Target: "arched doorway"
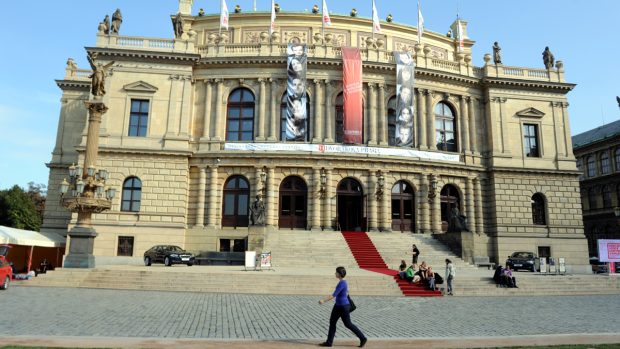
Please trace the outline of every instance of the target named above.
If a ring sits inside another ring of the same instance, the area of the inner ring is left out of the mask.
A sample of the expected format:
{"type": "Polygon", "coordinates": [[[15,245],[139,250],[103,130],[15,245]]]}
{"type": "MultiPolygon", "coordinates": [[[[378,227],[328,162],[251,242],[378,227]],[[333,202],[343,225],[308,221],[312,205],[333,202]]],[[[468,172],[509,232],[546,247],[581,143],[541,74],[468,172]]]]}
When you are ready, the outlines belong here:
{"type": "Polygon", "coordinates": [[[279,227],[292,229],[297,228],[301,228],[305,229],[307,226],[307,184],[299,177],[295,176],[291,176],[284,179],[280,186],[279,193],[279,227]]]}
{"type": "Polygon", "coordinates": [[[409,184],[403,181],[399,181],[393,186],[391,191],[392,209],[392,230],[404,232],[415,232],[415,214],[414,199],[415,197],[413,187],[409,184]]]}
{"type": "Polygon", "coordinates": [[[247,227],[249,222],[249,206],[250,188],[248,180],[241,176],[233,176],[227,180],[224,186],[224,192],[223,205],[222,226],[227,227],[247,227]]]}
{"type": "Polygon", "coordinates": [[[356,180],[352,178],[345,178],[338,184],[337,191],[337,205],[338,223],[342,231],[365,231],[366,227],[365,221],[363,213],[364,201],[363,190],[361,184],[356,180]]]}
{"type": "Polygon", "coordinates": [[[460,199],[459,192],[455,186],[448,184],[443,187],[440,193],[441,207],[441,214],[442,226],[441,228],[443,232],[447,232],[449,227],[450,218],[452,214],[452,209],[457,208],[460,214],[464,214],[461,212],[460,199]]]}

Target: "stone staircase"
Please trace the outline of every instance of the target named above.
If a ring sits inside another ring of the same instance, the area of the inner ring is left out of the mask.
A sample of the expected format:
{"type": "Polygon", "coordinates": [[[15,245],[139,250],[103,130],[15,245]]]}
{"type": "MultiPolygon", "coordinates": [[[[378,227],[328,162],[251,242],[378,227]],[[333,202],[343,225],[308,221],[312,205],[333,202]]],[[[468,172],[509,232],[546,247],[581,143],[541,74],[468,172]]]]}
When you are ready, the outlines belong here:
{"type": "Polygon", "coordinates": [[[272,265],[275,267],[318,268],[334,268],[338,266],[344,266],[346,269],[359,267],[345,240],[340,232],[325,232],[293,231],[281,230],[274,233],[270,234],[265,241],[263,251],[271,251],[272,255],[272,265]]]}

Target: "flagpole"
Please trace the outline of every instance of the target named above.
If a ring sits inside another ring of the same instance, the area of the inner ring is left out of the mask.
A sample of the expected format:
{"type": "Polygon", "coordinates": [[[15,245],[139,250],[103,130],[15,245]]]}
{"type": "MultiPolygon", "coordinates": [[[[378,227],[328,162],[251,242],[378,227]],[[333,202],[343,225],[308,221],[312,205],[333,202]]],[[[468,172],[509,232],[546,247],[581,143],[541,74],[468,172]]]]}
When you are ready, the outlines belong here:
{"type": "Polygon", "coordinates": [[[420,0],[418,0],[418,29],[417,27],[418,35],[418,44],[422,45],[422,36],[420,32],[420,16],[421,12],[420,7],[420,0]]]}
{"type": "Polygon", "coordinates": [[[222,22],[221,18],[222,10],[222,4],[223,0],[220,0],[220,19],[219,23],[220,21],[219,28],[219,35],[221,39],[221,32],[222,22]]]}
{"type": "Polygon", "coordinates": [[[374,39],[375,29],[374,25],[375,11],[374,13],[375,7],[374,0],[372,0],[372,32],[372,39],[374,43],[374,39]]]}

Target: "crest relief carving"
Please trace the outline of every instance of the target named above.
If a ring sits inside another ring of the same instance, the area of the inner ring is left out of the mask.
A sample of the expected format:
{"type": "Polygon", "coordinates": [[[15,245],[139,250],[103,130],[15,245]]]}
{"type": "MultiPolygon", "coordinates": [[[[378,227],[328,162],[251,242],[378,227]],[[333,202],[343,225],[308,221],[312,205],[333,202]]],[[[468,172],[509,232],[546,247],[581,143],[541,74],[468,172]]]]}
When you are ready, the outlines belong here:
{"type": "Polygon", "coordinates": [[[243,30],[241,35],[242,37],[242,43],[253,44],[258,44],[262,41],[260,36],[261,32],[264,32],[264,30],[243,30]]]}
{"type": "Polygon", "coordinates": [[[283,42],[288,43],[292,42],[310,44],[309,38],[310,36],[310,29],[303,30],[301,29],[294,29],[282,28],[283,38],[283,42]]]}
{"type": "Polygon", "coordinates": [[[341,47],[344,46],[350,46],[350,37],[349,33],[343,31],[331,30],[327,31],[326,29],[325,34],[325,43],[329,45],[341,47]]]}

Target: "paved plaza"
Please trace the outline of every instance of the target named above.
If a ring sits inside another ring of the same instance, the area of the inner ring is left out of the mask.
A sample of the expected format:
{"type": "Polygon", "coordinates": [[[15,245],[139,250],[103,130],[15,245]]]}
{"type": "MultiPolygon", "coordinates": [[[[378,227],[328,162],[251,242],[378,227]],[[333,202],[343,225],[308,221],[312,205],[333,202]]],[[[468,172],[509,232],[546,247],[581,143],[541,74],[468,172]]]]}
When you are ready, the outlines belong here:
{"type": "MultiPolygon", "coordinates": [[[[153,347],[157,347],[153,341],[185,340],[194,343],[222,340],[245,340],[236,344],[263,341],[303,345],[315,344],[325,339],[332,304],[319,305],[317,296],[297,296],[217,294],[35,287],[14,286],[7,291],[0,293],[0,307],[2,314],[0,324],[0,338],[9,338],[11,343],[24,343],[25,338],[38,338],[49,344],[51,338],[110,339],[126,338],[126,344],[141,339],[150,339],[153,347]]],[[[608,341],[619,342],[620,324],[617,312],[620,307],[620,299],[617,295],[536,297],[452,297],[430,298],[358,297],[353,296],[359,308],[352,316],[353,320],[375,344],[385,340],[405,343],[414,339],[420,343],[427,340],[448,340],[503,337],[542,338],[581,334],[595,338],[597,334],[608,341]]],[[[351,346],[358,341],[340,323],[335,343],[351,346]]],[[[110,346],[126,346],[121,343],[105,342],[110,346]]]]}

